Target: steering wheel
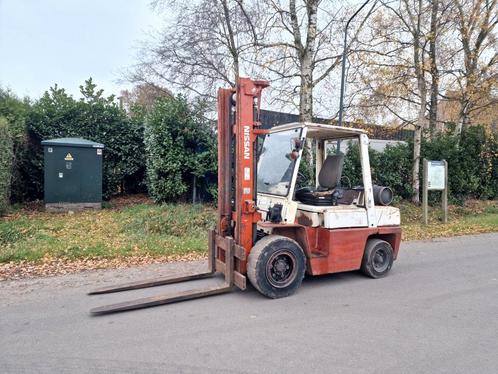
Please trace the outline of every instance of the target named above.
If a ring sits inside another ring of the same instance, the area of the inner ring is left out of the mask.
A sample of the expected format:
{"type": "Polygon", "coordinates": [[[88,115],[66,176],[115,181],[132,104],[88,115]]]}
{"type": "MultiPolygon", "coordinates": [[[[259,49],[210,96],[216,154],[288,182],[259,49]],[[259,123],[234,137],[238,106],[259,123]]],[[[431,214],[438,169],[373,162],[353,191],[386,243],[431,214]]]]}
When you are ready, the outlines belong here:
{"type": "Polygon", "coordinates": [[[343,179],[346,179],[348,183],[348,189],[352,189],[352,187],[351,183],[350,178],[346,176],[342,176],[341,179],[341,186],[342,184],[343,179]]]}

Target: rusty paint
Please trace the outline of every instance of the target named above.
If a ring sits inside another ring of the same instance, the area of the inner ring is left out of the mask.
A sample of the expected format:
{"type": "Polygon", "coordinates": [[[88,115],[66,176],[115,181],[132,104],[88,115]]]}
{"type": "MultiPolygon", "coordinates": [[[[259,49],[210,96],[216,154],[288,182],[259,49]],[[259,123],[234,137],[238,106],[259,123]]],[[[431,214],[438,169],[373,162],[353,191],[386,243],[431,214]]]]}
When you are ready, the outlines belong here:
{"type": "Polygon", "coordinates": [[[296,220],[300,225],[307,226],[311,226],[313,225],[313,221],[311,217],[309,217],[306,213],[302,211],[298,211],[296,216],[296,220]]]}

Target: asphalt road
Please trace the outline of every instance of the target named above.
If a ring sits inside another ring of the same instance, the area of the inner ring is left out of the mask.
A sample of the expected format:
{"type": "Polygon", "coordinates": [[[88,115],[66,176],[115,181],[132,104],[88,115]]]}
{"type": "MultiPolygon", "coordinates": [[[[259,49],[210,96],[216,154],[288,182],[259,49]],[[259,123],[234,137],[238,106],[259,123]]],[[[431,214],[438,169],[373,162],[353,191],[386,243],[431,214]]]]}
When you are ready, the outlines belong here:
{"type": "MultiPolygon", "coordinates": [[[[252,290],[137,311],[91,318],[88,311],[91,307],[164,291],[164,287],[112,295],[86,296],[85,292],[94,287],[191,268],[201,268],[197,263],[154,266],[124,270],[98,271],[60,277],[20,281],[0,282],[0,373],[323,373],[498,373],[498,233],[433,241],[403,243],[398,260],[387,278],[374,281],[356,272],[306,279],[301,289],[291,298],[268,300],[252,290]]],[[[207,285],[217,280],[201,280],[190,285],[207,285]]],[[[168,286],[175,290],[186,287],[168,286]]]]}

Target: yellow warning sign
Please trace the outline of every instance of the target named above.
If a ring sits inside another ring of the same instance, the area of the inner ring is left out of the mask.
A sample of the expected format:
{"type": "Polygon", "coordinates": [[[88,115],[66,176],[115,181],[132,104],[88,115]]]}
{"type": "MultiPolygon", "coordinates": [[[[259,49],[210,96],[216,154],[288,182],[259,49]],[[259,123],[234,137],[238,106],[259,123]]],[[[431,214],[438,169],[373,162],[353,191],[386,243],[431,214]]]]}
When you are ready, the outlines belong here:
{"type": "Polygon", "coordinates": [[[72,153],[68,153],[64,159],[67,161],[72,161],[74,160],[72,155],[70,154],[72,153]]]}

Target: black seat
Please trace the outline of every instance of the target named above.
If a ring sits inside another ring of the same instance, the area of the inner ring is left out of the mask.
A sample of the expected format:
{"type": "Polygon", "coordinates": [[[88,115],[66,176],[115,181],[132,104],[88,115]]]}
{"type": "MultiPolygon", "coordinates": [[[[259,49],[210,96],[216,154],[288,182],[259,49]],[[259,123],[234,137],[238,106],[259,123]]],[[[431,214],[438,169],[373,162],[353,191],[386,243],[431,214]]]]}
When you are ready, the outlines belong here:
{"type": "Polygon", "coordinates": [[[318,176],[319,187],[305,187],[296,191],[296,199],[305,204],[320,206],[331,205],[337,205],[337,200],[340,196],[340,191],[337,190],[341,179],[344,160],[344,154],[339,154],[337,155],[328,155],[324,162],[318,176]]]}

